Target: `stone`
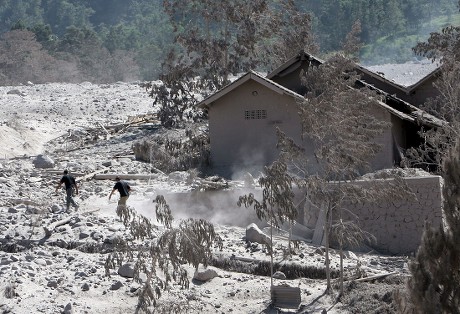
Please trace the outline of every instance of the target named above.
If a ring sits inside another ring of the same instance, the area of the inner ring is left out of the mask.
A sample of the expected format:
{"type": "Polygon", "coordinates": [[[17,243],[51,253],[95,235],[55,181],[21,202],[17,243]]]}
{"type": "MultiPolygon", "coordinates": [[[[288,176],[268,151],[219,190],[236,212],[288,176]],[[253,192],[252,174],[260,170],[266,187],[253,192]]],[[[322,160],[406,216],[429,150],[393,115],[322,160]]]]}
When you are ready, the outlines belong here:
{"type": "Polygon", "coordinates": [[[111,290],[119,290],[123,285],[123,283],[119,281],[114,282],[111,286],[110,289],[111,290]]]}
{"type": "Polygon", "coordinates": [[[203,269],[202,267],[201,269],[199,268],[194,274],[193,279],[203,282],[206,282],[218,276],[218,274],[215,268],[211,267],[210,267],[203,269]]]}
{"type": "Polygon", "coordinates": [[[83,292],[84,291],[89,291],[90,287],[89,287],[88,283],[84,283],[81,288],[83,292]]]}
{"type": "Polygon", "coordinates": [[[33,165],[37,168],[43,169],[50,168],[54,168],[55,164],[54,160],[49,157],[49,156],[39,154],[33,161],[33,165]]]}
{"type": "Polygon", "coordinates": [[[270,238],[262,232],[256,224],[252,223],[246,228],[246,241],[259,243],[260,244],[270,244],[270,238]]]}
{"type": "Polygon", "coordinates": [[[170,173],[168,177],[169,181],[181,183],[179,182],[187,182],[189,179],[190,175],[191,174],[185,171],[176,171],[171,173],[170,173]]]}
{"type": "Polygon", "coordinates": [[[123,277],[129,278],[133,278],[134,276],[134,264],[132,263],[126,263],[122,265],[121,265],[118,270],[118,274],[123,277]]]}
{"type": "Polygon", "coordinates": [[[53,288],[57,288],[58,286],[58,282],[55,280],[50,280],[49,282],[48,280],[47,287],[53,288]]]}
{"type": "Polygon", "coordinates": [[[11,89],[13,90],[9,90],[7,93],[8,95],[12,95],[25,96],[26,94],[17,89],[11,89]]]}
{"type": "Polygon", "coordinates": [[[65,307],[63,313],[64,314],[73,314],[74,312],[72,306],[71,302],[70,304],[69,302],[65,307]]]}
{"type": "Polygon", "coordinates": [[[286,275],[282,272],[281,271],[277,271],[273,274],[273,278],[278,279],[284,280],[286,279],[286,275]]]}

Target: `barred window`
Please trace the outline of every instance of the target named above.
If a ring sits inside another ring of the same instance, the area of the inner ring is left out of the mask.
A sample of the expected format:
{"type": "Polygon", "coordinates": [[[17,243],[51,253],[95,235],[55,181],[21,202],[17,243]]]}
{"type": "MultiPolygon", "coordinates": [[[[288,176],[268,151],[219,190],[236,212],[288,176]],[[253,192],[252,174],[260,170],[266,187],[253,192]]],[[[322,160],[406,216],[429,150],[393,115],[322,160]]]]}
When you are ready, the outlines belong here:
{"type": "Polygon", "coordinates": [[[266,110],[245,110],[245,120],[264,119],[268,118],[267,117],[267,113],[266,110]]]}

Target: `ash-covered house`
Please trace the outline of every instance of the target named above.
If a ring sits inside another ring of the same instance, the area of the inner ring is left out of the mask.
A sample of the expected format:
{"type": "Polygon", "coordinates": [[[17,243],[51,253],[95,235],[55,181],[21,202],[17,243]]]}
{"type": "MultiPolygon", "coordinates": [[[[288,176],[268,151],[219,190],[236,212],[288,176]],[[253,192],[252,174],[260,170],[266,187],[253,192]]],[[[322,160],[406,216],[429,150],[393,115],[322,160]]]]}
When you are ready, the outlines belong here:
{"type": "MultiPolygon", "coordinates": [[[[356,69],[362,76],[362,80],[383,91],[417,107],[419,107],[425,103],[428,98],[434,98],[438,96],[439,92],[433,84],[439,77],[440,71],[439,65],[433,64],[428,67],[431,71],[422,78],[414,82],[404,85],[386,77],[385,74],[377,71],[372,71],[365,67],[357,65],[356,69]]],[[[412,75],[409,73],[403,73],[406,75],[412,75]]]]}
{"type": "MultiPolygon", "coordinates": [[[[208,112],[211,153],[211,160],[214,172],[223,176],[231,177],[247,171],[255,172],[274,161],[278,157],[276,127],[278,127],[296,142],[304,147],[306,154],[313,154],[312,143],[306,139],[301,140],[301,122],[297,110],[297,101],[303,98],[305,91],[300,78],[301,72],[311,66],[317,66],[324,62],[305,52],[301,52],[266,76],[253,72],[248,72],[230,84],[200,102],[198,106],[208,112]]],[[[356,220],[362,229],[374,235],[377,240],[371,248],[383,253],[396,254],[411,254],[417,250],[426,220],[435,225],[442,224],[442,205],[441,178],[437,176],[415,176],[405,178],[408,187],[416,195],[415,200],[411,198],[399,200],[388,199],[377,203],[358,203],[347,209],[354,215],[343,219],[356,220]]],[[[366,74],[376,81],[358,80],[355,88],[373,88],[384,96],[375,109],[375,115],[391,122],[387,131],[376,140],[384,147],[371,163],[372,171],[398,166],[406,149],[418,146],[421,140],[418,133],[421,127],[428,128],[440,126],[444,123],[394,94],[388,85],[394,86],[374,75],[366,74]]],[[[323,244],[324,236],[325,210],[308,202],[299,205],[300,212],[297,220],[304,228],[301,236],[318,245],[323,244]]],[[[415,91],[434,77],[431,76],[415,86],[415,91]]],[[[315,162],[315,158],[309,158],[313,167],[315,162]]]]}
{"type": "MultiPolygon", "coordinates": [[[[307,53],[302,51],[266,76],[250,71],[215,93],[201,101],[197,106],[208,112],[212,168],[215,173],[227,177],[248,171],[253,172],[260,171],[264,165],[268,165],[278,157],[276,129],[277,126],[288,136],[305,148],[305,152],[313,157],[312,143],[305,139],[301,142],[301,122],[297,110],[297,102],[304,97],[305,89],[301,82],[300,75],[310,67],[321,65],[323,61],[307,53]]],[[[393,84],[378,79],[378,75],[371,76],[369,71],[359,67],[364,74],[373,79],[372,84],[364,80],[357,81],[357,87],[366,86],[374,88],[386,97],[375,109],[375,115],[391,123],[391,127],[377,140],[384,147],[371,163],[372,170],[391,168],[400,164],[402,155],[407,148],[418,146],[420,139],[417,133],[422,125],[429,128],[441,123],[415,106],[395,96],[392,89],[388,92],[382,88],[393,87],[393,84]]]]}

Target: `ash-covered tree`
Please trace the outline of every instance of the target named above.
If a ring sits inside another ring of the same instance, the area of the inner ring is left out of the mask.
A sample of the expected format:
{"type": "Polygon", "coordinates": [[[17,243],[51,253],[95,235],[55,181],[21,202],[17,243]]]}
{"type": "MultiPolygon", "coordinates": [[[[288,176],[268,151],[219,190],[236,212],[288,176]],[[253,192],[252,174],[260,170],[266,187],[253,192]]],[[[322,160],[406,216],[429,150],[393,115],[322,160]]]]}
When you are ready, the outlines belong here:
{"type": "Polygon", "coordinates": [[[432,226],[427,224],[420,246],[415,259],[410,265],[411,277],[408,282],[407,295],[400,308],[409,313],[460,313],[460,210],[460,144],[458,139],[460,135],[460,88],[458,84],[460,77],[460,27],[448,26],[439,33],[432,33],[427,42],[420,43],[413,49],[418,53],[441,62],[440,73],[439,77],[435,84],[441,95],[427,103],[426,108],[448,122],[442,126],[422,134],[426,140],[415,156],[431,157],[431,161],[444,179],[443,190],[443,210],[444,224],[440,226],[432,226]]]}
{"type": "MultiPolygon", "coordinates": [[[[155,210],[157,221],[164,226],[163,230],[152,224],[148,218],[136,212],[134,208],[123,206],[117,207],[117,213],[129,233],[127,237],[114,239],[114,250],[107,258],[105,264],[106,274],[110,275],[110,270],[121,265],[126,262],[134,263],[134,278],[141,286],[138,295],[138,309],[148,313],[156,313],[159,309],[155,307],[164,290],[168,289],[171,283],[177,283],[183,288],[188,288],[189,284],[188,273],[184,266],[188,264],[194,266],[196,270],[201,263],[206,267],[212,255],[212,249],[214,245],[221,248],[222,242],[211,223],[201,219],[187,219],[175,224],[171,209],[162,196],[158,195],[155,201],[156,205],[155,210]]],[[[183,308],[170,311],[179,312],[187,310],[183,308]]]]}
{"type": "Polygon", "coordinates": [[[160,105],[159,118],[162,124],[167,127],[180,126],[184,120],[198,118],[201,113],[191,110],[196,101],[229,83],[230,76],[249,70],[266,66],[292,52],[291,49],[311,47],[315,47],[310,36],[310,19],[308,14],[296,11],[293,0],[280,0],[276,6],[266,0],[244,1],[227,1],[165,0],[162,5],[169,16],[175,32],[175,42],[180,47],[170,51],[162,67],[161,84],[151,84],[150,91],[155,103],[160,105]],[[286,10],[293,13],[294,19],[301,24],[294,24],[286,10]],[[299,39],[297,35],[304,37],[299,39]]]}
{"type": "Polygon", "coordinates": [[[418,251],[415,260],[411,262],[409,266],[411,273],[407,286],[407,298],[400,303],[401,312],[410,313],[448,313],[453,314],[460,313],[460,236],[460,143],[457,139],[454,145],[449,150],[443,164],[444,181],[443,192],[443,209],[445,221],[444,226],[433,226],[427,225],[418,251]]]}
{"type": "Polygon", "coordinates": [[[297,209],[294,204],[293,179],[288,173],[286,164],[281,161],[275,161],[273,164],[264,168],[264,175],[257,180],[262,190],[262,197],[259,201],[252,193],[241,196],[237,202],[238,206],[253,207],[258,218],[266,222],[270,225],[270,243],[269,247],[270,259],[270,263],[271,287],[273,287],[273,267],[274,263],[273,240],[273,228],[277,228],[285,222],[293,223],[297,215],[297,209]]]}
{"type": "Polygon", "coordinates": [[[33,32],[26,30],[17,29],[3,34],[0,38],[0,84],[3,85],[11,84],[11,85],[23,83],[30,81],[37,83],[42,83],[60,79],[59,70],[59,61],[52,57],[42,46],[36,39],[33,32]]]}
{"type": "Polygon", "coordinates": [[[133,80],[139,77],[139,69],[134,60],[134,55],[128,51],[118,50],[111,52],[101,44],[102,42],[95,31],[89,28],[78,28],[73,26],[66,29],[66,33],[60,41],[55,49],[54,54],[57,58],[67,60],[76,64],[81,76],[81,80],[89,80],[95,82],[108,82],[129,80],[133,80]]]}
{"type": "Polygon", "coordinates": [[[440,62],[440,66],[438,70],[438,77],[434,84],[440,94],[437,97],[430,99],[423,105],[423,109],[446,122],[442,127],[435,128],[428,130],[424,130],[421,135],[425,140],[419,148],[411,150],[408,162],[412,164],[421,164],[432,169],[436,172],[442,173],[442,164],[444,156],[455,143],[452,139],[460,137],[460,89],[457,84],[460,80],[460,27],[449,26],[445,28],[439,33],[432,33],[427,41],[418,44],[414,49],[415,53],[430,58],[436,62],[440,62]]]}
{"type": "MultiPolygon", "coordinates": [[[[360,89],[356,85],[359,76],[355,70],[356,57],[360,46],[356,38],[359,31],[358,21],[343,43],[343,51],[332,56],[325,62],[317,67],[310,67],[302,78],[307,91],[304,100],[298,103],[303,132],[303,140],[311,143],[312,153],[302,153],[300,144],[282,139],[282,158],[290,161],[289,166],[303,182],[301,186],[305,187],[307,198],[321,209],[325,218],[324,233],[327,282],[326,292],[332,292],[329,250],[332,231],[336,231],[334,236],[342,250],[345,245],[370,237],[367,233],[359,228],[359,224],[351,219],[347,221],[345,217],[353,217],[353,213],[348,212],[346,205],[351,202],[371,202],[387,195],[398,195],[400,190],[396,187],[403,181],[399,180],[390,181],[387,185],[360,184],[357,180],[370,169],[370,163],[383,147],[378,141],[389,128],[388,114],[379,104],[380,97],[372,90],[365,87],[360,89]]],[[[341,272],[340,296],[343,292],[343,266],[341,272]]],[[[341,249],[341,260],[344,254],[341,249]]]]}

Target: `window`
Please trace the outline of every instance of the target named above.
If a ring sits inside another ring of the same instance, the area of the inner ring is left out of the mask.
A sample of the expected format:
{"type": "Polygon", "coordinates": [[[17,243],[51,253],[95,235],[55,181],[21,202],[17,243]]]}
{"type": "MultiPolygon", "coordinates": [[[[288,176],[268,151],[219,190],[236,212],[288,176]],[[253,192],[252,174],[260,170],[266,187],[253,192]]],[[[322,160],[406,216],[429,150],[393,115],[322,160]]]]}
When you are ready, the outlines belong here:
{"type": "Polygon", "coordinates": [[[257,120],[261,119],[265,119],[267,118],[267,114],[266,110],[245,110],[245,120],[253,120],[257,119],[257,120]]]}

